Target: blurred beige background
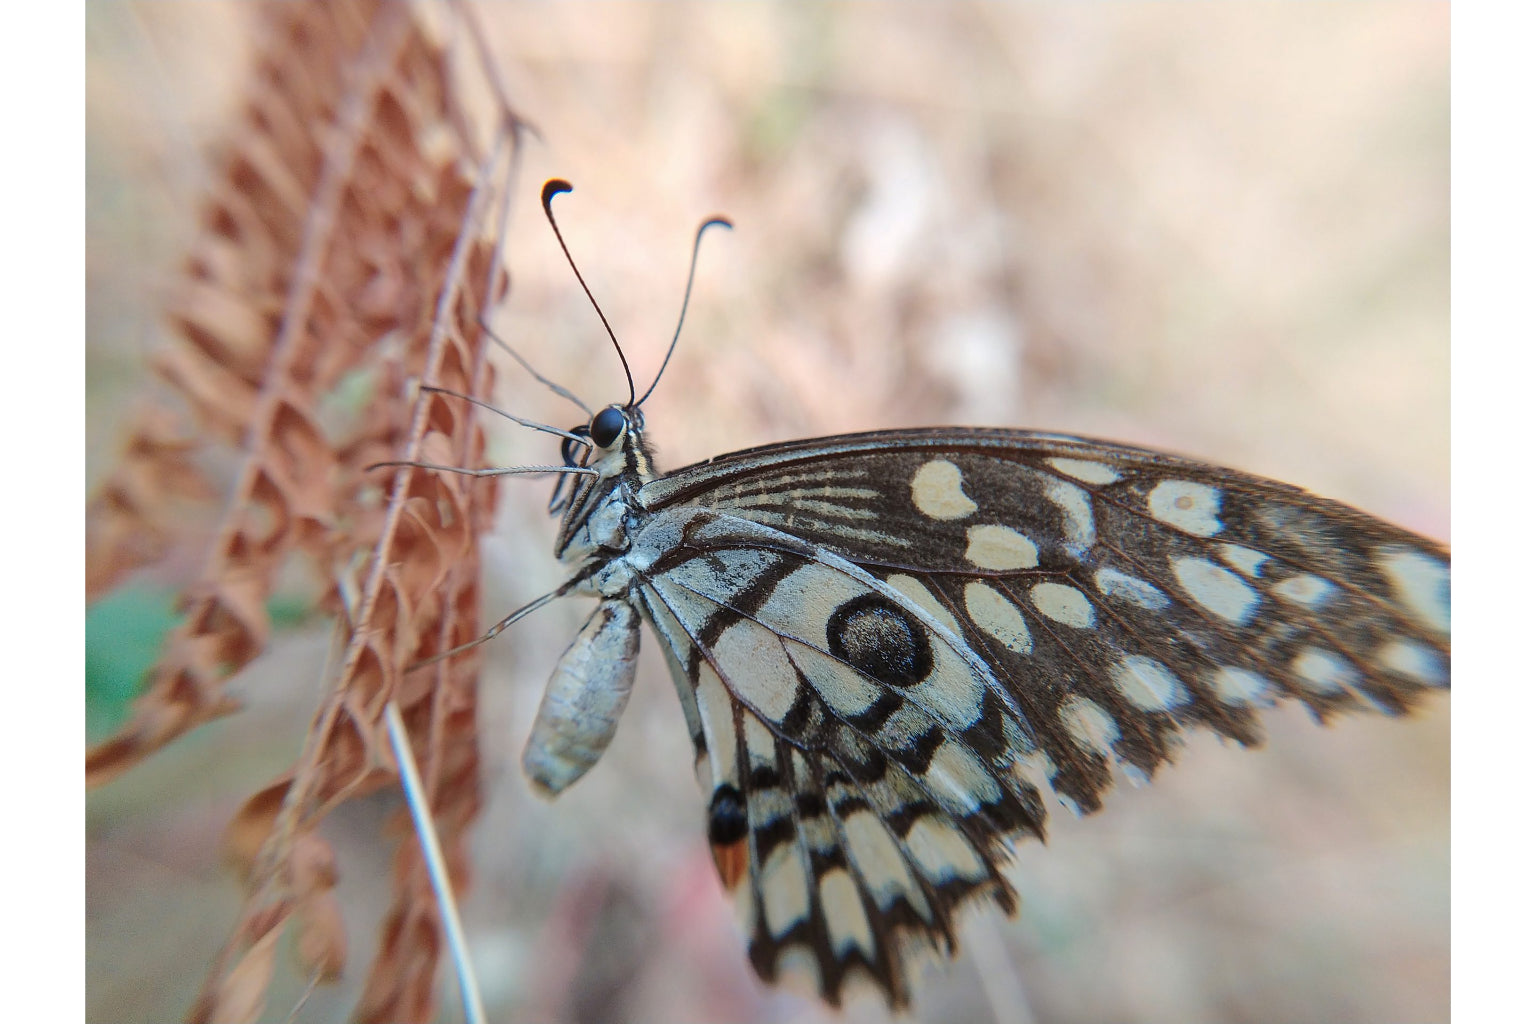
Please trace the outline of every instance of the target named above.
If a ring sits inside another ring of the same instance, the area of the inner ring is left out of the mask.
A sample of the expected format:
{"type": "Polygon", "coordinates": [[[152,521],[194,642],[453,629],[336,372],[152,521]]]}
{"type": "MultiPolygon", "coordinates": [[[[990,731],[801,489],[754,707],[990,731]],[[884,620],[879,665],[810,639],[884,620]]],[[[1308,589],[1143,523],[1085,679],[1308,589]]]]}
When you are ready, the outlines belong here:
{"type": "MultiPolygon", "coordinates": [[[[558,174],[577,186],[557,202],[563,231],[645,387],[671,335],[697,221],[723,212],[738,226],[707,237],[684,340],[645,414],[666,468],[771,440],[880,427],[964,423],[1041,427],[1162,447],[1291,481],[1442,539],[1449,537],[1448,8],[1433,4],[884,5],[505,4],[478,9],[513,100],[543,135],[526,150],[508,253],[515,286],[494,322],[539,367],[595,404],[624,398],[618,363],[537,210],[539,183],[558,174]]],[[[1322,731],[1293,709],[1272,715],[1269,747],[1250,754],[1195,736],[1181,764],[1144,790],[1119,789],[1094,819],[1053,816],[1051,844],[1018,851],[1019,919],[973,914],[959,963],[927,973],[915,1019],[1082,1021],[1430,1021],[1449,1017],[1448,699],[1411,721],[1352,720],[1322,731]]],[[[826,1021],[819,1005],[755,985],[706,856],[688,742],[670,685],[649,641],[637,694],[605,762],[553,807],[532,800],[516,764],[544,678],[587,610],[571,602],[509,631],[488,654],[482,719],[488,805],[478,833],[477,884],[464,909],[495,1020],[826,1021]]],[[[143,362],[164,330],[156,311],[194,221],[208,146],[238,95],[249,12],[238,4],[88,5],[88,482],[108,470],[127,410],[148,382],[143,362]]],[[[290,632],[237,683],[253,710],[198,733],[88,800],[87,969],[90,1020],[157,1020],[181,1015],[233,918],[239,893],[217,867],[217,833],[238,802],[293,758],[318,692],[327,632],[320,624],[290,632]]],[[[346,1019],[387,901],[390,850],[377,831],[392,805],[381,796],[334,818],[355,950],[346,983],[311,998],[300,1020],[346,1019]]],[[[558,583],[543,481],[504,484],[501,527],[486,544],[488,620],[558,583]]],[[[499,398],[510,411],[569,426],[573,410],[506,366],[499,398]]],[[[491,451],[506,464],[548,461],[545,439],[496,423],[491,451]]],[[[303,982],[280,978],[268,1014],[282,1020],[303,982]]],[[[849,1020],[884,1020],[880,1006],[860,1003],[849,1020]]]]}

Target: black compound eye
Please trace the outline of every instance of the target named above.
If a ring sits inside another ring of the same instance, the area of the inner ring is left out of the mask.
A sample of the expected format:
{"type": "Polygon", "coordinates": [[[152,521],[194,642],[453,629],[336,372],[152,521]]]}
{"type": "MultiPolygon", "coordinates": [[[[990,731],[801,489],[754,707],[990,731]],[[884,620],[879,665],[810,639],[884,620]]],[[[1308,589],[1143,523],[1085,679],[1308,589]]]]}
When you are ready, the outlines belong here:
{"type": "Polygon", "coordinates": [[[608,406],[593,417],[590,428],[590,435],[595,444],[605,449],[611,447],[624,431],[627,421],[624,411],[619,406],[608,406]]]}

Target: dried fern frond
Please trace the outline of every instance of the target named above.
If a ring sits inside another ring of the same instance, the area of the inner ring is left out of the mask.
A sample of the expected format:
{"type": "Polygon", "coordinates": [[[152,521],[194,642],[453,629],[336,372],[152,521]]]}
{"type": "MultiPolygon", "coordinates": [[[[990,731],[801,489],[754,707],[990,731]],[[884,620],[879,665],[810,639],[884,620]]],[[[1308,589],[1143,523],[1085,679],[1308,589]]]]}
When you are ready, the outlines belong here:
{"type": "Polygon", "coordinates": [[[174,540],[167,513],[177,501],[208,502],[215,492],[192,458],[201,443],[182,418],[163,406],[146,406],[139,413],[117,466],[92,497],[87,510],[87,551],[92,554],[87,564],[86,597],[89,602],[111,590],[133,570],[163,558],[174,540]]]}
{"type": "MultiPolygon", "coordinates": [[[[99,594],[179,543],[172,499],[207,500],[213,492],[193,467],[200,446],[234,447],[240,463],[197,579],[182,596],[186,620],[171,633],[126,726],[87,754],[87,784],[109,781],[189,729],[237,709],[226,682],[264,650],[270,628],[267,608],[281,569],[297,559],[319,582],[345,640],[335,680],[294,769],[249,799],[229,829],[228,845],[247,885],[247,904],[193,1011],[194,1019],[251,1019],[260,1014],[273,969],[276,937],[291,919],[298,922],[298,953],[306,970],[323,980],[339,975],[346,958],[333,853],[313,828],[338,803],[389,782],[396,773],[381,723],[387,701],[398,703],[413,739],[449,863],[463,877],[463,838],[479,804],[474,655],[460,656],[406,677],[402,669],[479,633],[478,534],[490,520],[495,492],[489,483],[416,469],[369,473],[376,461],[407,460],[473,466],[482,458],[483,440],[469,404],[415,388],[418,380],[470,395],[488,396],[492,380],[478,317],[506,286],[485,226],[493,190],[515,140],[508,114],[482,156],[454,90],[446,51],[407,5],[352,0],[326,4],[273,4],[260,9],[254,75],[242,114],[217,157],[220,170],[169,313],[177,336],[155,364],[186,408],[152,408],[129,438],[125,456],[90,507],[88,594],[99,594]],[[323,405],[345,376],[361,368],[370,372],[372,399],[349,427],[327,427],[323,405]]],[[[439,923],[412,841],[399,853],[398,892],[360,1012],[365,1019],[423,1019],[431,1016],[439,923]]]]}

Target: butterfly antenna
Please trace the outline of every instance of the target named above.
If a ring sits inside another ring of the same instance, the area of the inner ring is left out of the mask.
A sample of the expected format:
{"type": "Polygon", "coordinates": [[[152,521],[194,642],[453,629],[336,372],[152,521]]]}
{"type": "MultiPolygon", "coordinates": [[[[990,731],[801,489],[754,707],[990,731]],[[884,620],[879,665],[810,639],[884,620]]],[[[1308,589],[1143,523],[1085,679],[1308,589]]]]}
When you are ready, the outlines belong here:
{"type": "Polygon", "coordinates": [[[541,374],[515,349],[494,332],[485,318],[482,316],[477,319],[480,327],[489,338],[503,350],[513,357],[533,378],[554,393],[578,406],[590,420],[594,412],[581,399],[568,389],[541,374]]]}
{"type": "Polygon", "coordinates": [[[719,226],[729,230],[735,225],[726,217],[714,217],[702,223],[696,233],[682,306],[677,326],[671,343],[655,378],[637,405],[643,405],[658,384],[678,342],[686,314],[694,280],[698,256],[702,238],[706,230],[714,226],[719,226]]]}
{"type": "MultiPolygon", "coordinates": [[[[512,198],[516,192],[515,182],[521,166],[522,145],[514,145],[509,162],[507,177],[501,196],[500,222],[495,250],[485,292],[488,297],[495,294],[496,273],[503,268],[502,255],[512,217],[512,198]]],[[[476,318],[483,332],[497,345],[505,351],[536,380],[555,394],[571,402],[583,411],[589,421],[594,412],[571,391],[541,374],[516,350],[492,329],[482,311],[476,318]]],[[[459,8],[470,27],[470,33],[483,60],[486,55],[483,35],[465,7],[460,3],[459,8]]],[[[502,107],[513,120],[513,132],[520,132],[529,126],[517,119],[503,98],[502,107]]],[[[486,68],[498,97],[505,97],[504,93],[492,69],[486,68]]]]}
{"type": "Polygon", "coordinates": [[[567,181],[557,178],[548,180],[543,187],[541,198],[543,209],[569,264],[606,330],[617,352],[625,373],[629,388],[629,401],[627,407],[635,406],[635,393],[633,377],[622,349],[603,312],[579,271],[558,227],[551,208],[553,196],[573,191],[573,186],[567,181]]]}
{"type": "Polygon", "coordinates": [[[523,418],[499,408],[493,404],[463,393],[433,385],[419,384],[419,390],[429,393],[441,394],[463,400],[523,426],[537,431],[554,435],[590,448],[592,443],[589,437],[523,418]]]}

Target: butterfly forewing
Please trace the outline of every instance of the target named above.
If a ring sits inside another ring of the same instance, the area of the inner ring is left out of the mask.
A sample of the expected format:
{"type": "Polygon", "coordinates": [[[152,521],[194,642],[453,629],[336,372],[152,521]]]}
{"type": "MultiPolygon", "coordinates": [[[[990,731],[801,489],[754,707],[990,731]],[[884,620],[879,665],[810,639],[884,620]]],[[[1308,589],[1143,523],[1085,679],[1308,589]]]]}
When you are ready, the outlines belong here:
{"type": "Polygon", "coordinates": [[[1280,699],[1300,699],[1320,717],[1345,708],[1401,713],[1430,688],[1449,685],[1449,559],[1443,548],[1349,508],[1279,483],[1154,452],[1050,434],[955,429],[853,435],[755,449],[686,468],[646,484],[637,496],[659,542],[638,589],[644,611],[664,638],[695,741],[716,858],[748,930],[753,965],[766,977],[807,973],[834,1002],[852,978],[869,978],[896,1004],[905,1001],[904,948],[953,945],[955,907],[983,895],[1011,908],[1013,893],[997,871],[1009,837],[1043,833],[1047,795],[1080,812],[1096,810],[1116,768],[1143,780],[1171,758],[1184,728],[1198,724],[1247,745],[1261,738],[1254,710],[1280,699]]]}
{"type": "MultiPolygon", "coordinates": [[[[965,627],[978,627],[992,649],[1032,648],[1037,633],[1062,638],[1074,654],[1100,640],[1112,651],[1127,650],[1127,631],[1159,644],[1180,638],[1206,657],[1231,651],[1270,668],[1271,686],[1300,697],[1320,712],[1360,698],[1396,711],[1425,685],[1443,684],[1448,673],[1449,597],[1447,552],[1440,546],[1349,508],[1283,484],[1160,453],[1060,436],[1012,431],[928,430],[855,435],[756,449],[677,471],[642,488],[640,501],[653,510],[681,505],[715,508],[784,531],[910,587],[916,596],[944,606],[965,627]]],[[[1245,686],[1229,679],[1211,686],[1234,694],[1245,686]]]]}

